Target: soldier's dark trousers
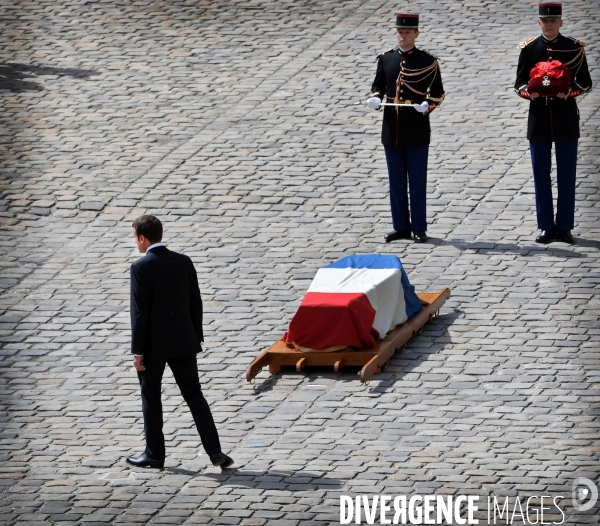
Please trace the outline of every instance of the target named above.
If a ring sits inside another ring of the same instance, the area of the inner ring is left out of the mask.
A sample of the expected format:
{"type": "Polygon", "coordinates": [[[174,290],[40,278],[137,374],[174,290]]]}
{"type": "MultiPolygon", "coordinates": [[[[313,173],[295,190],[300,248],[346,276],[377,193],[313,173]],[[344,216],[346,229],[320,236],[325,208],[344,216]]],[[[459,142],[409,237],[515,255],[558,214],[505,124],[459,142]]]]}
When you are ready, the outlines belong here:
{"type": "Polygon", "coordinates": [[[138,371],[142,400],[142,408],[144,420],[144,430],[146,441],[146,448],[145,452],[150,458],[161,460],[165,458],[165,443],[162,429],[163,423],[161,396],[161,382],[166,363],[168,364],[184,399],[188,404],[205,450],[207,454],[212,455],[220,452],[221,448],[217,430],[209,407],[202,393],[199,380],[196,355],[165,359],[150,359],[145,356],[143,361],[146,371],[138,371]]]}
{"type": "Polygon", "coordinates": [[[390,189],[390,198],[393,226],[394,230],[410,230],[414,232],[423,232],[427,230],[426,213],[426,199],[427,165],[429,144],[424,146],[402,147],[384,147],[388,169],[390,189]],[[408,191],[410,191],[410,215],[409,212],[409,196],[408,191]]]}
{"type": "Polygon", "coordinates": [[[572,230],[574,226],[576,171],[578,140],[555,142],[557,173],[557,211],[555,220],[553,208],[552,185],[550,176],[552,161],[551,153],[552,145],[551,141],[546,142],[530,141],[530,149],[533,169],[536,201],[538,228],[542,230],[554,230],[561,231],[572,230]]]}

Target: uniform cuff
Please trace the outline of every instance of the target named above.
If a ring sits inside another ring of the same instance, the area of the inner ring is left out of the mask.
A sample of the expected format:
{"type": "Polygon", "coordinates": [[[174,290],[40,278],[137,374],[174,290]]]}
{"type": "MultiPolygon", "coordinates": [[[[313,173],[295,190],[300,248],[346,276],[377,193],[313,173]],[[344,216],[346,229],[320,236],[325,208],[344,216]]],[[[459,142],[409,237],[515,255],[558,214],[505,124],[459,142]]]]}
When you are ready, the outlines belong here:
{"type": "Polygon", "coordinates": [[[445,93],[439,97],[435,97],[429,96],[427,100],[429,101],[433,101],[437,106],[441,105],[445,98],[445,93]]]}

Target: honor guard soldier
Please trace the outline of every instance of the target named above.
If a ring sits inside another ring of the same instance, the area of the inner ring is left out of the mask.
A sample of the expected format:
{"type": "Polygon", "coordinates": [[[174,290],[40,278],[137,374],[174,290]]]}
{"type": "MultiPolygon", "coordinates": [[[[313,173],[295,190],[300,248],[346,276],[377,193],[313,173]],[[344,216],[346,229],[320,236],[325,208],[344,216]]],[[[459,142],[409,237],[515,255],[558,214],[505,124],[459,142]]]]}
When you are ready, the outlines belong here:
{"type": "Polygon", "coordinates": [[[430,53],[414,46],[418,34],[419,14],[396,14],[396,22],[398,47],[378,56],[376,74],[367,105],[377,111],[385,97],[382,131],[382,143],[384,147],[389,175],[391,210],[394,230],[384,237],[386,242],[401,239],[411,239],[411,231],[417,243],[427,242],[426,201],[427,160],[431,133],[429,115],[445,98],[438,59],[430,53]],[[410,191],[410,215],[407,185],[410,191]]]}
{"type": "Polygon", "coordinates": [[[575,98],[591,90],[592,83],[588,69],[583,42],[571,37],[565,37],[559,33],[562,24],[562,5],[557,3],[540,3],[539,8],[539,25],[543,34],[518,45],[521,50],[518,65],[515,91],[523,98],[530,100],[527,137],[530,143],[535,188],[537,220],[540,232],[535,242],[546,244],[559,240],[573,245],[574,241],[571,231],[574,226],[576,171],[578,140],[580,136],[578,107],[575,98]],[[552,143],[555,144],[557,171],[557,212],[554,218],[551,177],[551,157],[552,143]]]}

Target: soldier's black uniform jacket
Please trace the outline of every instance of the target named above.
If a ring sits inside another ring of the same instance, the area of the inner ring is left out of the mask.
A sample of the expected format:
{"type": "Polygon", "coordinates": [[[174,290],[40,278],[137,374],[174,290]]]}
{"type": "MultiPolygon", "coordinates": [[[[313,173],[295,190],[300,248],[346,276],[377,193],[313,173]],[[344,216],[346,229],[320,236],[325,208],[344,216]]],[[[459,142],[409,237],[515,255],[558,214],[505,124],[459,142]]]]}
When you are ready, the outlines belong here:
{"type": "Polygon", "coordinates": [[[515,91],[522,97],[530,100],[528,123],[527,139],[531,141],[570,141],[579,139],[579,113],[575,98],[591,89],[592,85],[584,50],[584,43],[571,37],[565,37],[559,34],[556,39],[550,41],[541,36],[529,40],[520,44],[521,51],[519,59],[515,91]],[[532,100],[527,92],[531,69],[539,62],[546,62],[556,60],[571,67],[571,92],[567,99],[563,99],[556,97],[538,97],[532,100]]]}
{"type": "Polygon", "coordinates": [[[401,103],[420,103],[427,100],[430,106],[429,112],[424,114],[419,112],[412,107],[384,107],[382,131],[382,145],[387,146],[420,146],[429,144],[431,135],[429,113],[444,100],[445,95],[437,58],[426,51],[414,47],[410,50],[402,52],[398,47],[378,56],[377,70],[371,91],[371,97],[380,97],[384,102],[401,103]]]}

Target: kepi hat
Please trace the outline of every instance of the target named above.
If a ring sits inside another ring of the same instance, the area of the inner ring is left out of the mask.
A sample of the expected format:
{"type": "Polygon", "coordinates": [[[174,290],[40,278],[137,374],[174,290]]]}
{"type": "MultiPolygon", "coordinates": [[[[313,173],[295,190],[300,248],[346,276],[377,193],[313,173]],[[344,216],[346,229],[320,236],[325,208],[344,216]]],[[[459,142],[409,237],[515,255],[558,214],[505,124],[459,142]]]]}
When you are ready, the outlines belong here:
{"type": "Polygon", "coordinates": [[[414,29],[418,29],[419,19],[419,14],[396,14],[396,27],[399,28],[414,29]]]}
{"type": "Polygon", "coordinates": [[[558,3],[539,3],[539,18],[562,18],[562,4],[558,3]]]}

